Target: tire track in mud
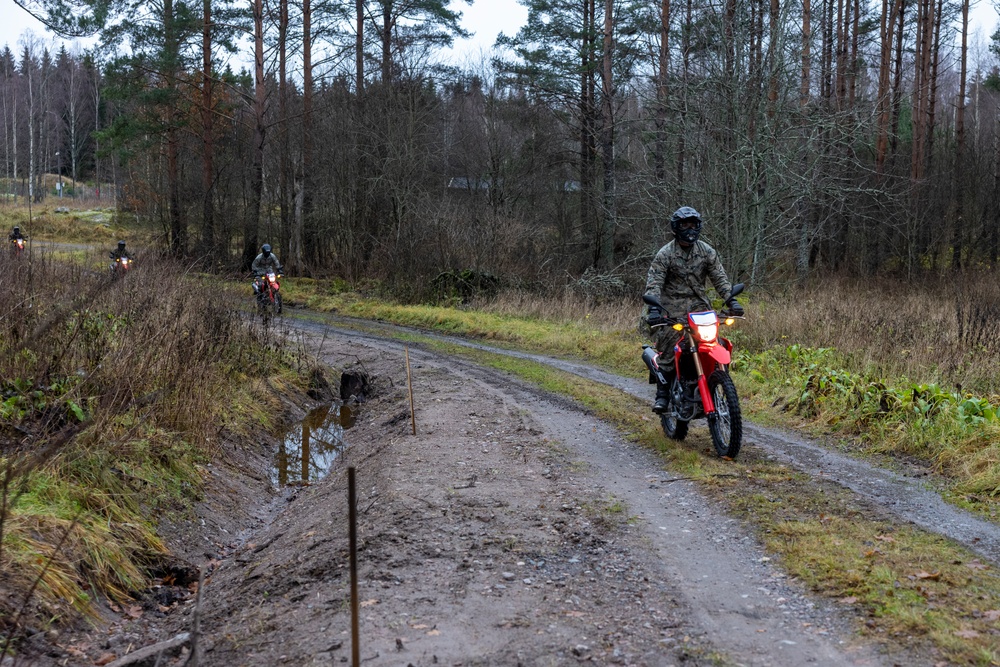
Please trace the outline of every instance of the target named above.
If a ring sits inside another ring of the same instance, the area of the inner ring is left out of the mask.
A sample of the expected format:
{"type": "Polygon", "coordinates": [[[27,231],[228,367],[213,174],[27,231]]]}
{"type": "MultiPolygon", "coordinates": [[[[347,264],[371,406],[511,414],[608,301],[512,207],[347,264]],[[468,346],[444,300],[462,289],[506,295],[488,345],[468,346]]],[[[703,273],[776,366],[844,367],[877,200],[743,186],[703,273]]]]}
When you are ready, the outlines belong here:
{"type": "MultiPolygon", "coordinates": [[[[517,409],[530,413],[550,438],[564,444],[585,467],[589,483],[626,502],[648,549],[646,557],[658,578],[676,591],[692,635],[726,653],[729,664],[759,667],[869,665],[923,665],[932,663],[896,654],[891,660],[878,654],[871,645],[862,645],[852,631],[851,612],[828,600],[811,597],[802,586],[771,565],[759,543],[737,521],[722,514],[690,482],[669,478],[654,452],[624,441],[614,428],[583,412],[572,402],[460,358],[448,357],[410,345],[409,354],[414,363],[448,369],[455,377],[468,377],[517,409]]],[[[314,322],[294,321],[288,326],[314,334],[330,333],[348,338],[354,343],[375,346],[400,354],[405,344],[381,335],[314,322]]],[[[497,349],[447,337],[434,337],[481,349],[536,360],[589,378],[602,377],[613,386],[628,386],[629,380],[608,375],[579,364],[497,349]]]]}
{"type": "MultiPolygon", "coordinates": [[[[901,520],[955,541],[1000,567],[1000,526],[981,519],[969,512],[948,504],[921,479],[908,476],[826,449],[790,432],[763,427],[744,420],[744,447],[756,447],[773,459],[819,479],[835,482],[869,500],[901,520]]],[[[490,346],[458,337],[446,336],[411,328],[328,315],[329,327],[344,335],[369,336],[379,341],[378,334],[364,334],[350,325],[381,329],[390,337],[393,331],[411,333],[475,349],[537,362],[615,388],[643,400],[651,400],[652,391],[646,382],[617,375],[581,362],[490,346]],[[343,328],[337,329],[338,321],[343,328]]],[[[637,370],[641,370],[639,355],[637,350],[637,370]]]]}

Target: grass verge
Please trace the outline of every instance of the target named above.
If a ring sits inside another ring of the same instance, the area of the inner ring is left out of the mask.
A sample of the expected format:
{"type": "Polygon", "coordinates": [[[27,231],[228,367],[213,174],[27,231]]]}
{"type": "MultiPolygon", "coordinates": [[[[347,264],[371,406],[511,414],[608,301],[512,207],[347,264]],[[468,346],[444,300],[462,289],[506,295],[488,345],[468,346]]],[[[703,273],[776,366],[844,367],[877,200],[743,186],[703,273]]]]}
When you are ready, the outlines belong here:
{"type": "Polygon", "coordinates": [[[171,558],[158,535],[158,518],[185,516],[204,488],[203,465],[217,453],[222,440],[277,427],[283,407],[264,379],[292,387],[301,386],[308,369],[298,367],[277,333],[240,314],[221,285],[186,279],[180,267],[152,259],[123,279],[112,281],[104,272],[38,255],[7,265],[0,293],[0,467],[3,491],[0,516],[0,648],[9,653],[10,640],[51,624],[67,623],[93,612],[95,600],[125,601],[149,585],[153,571],[171,558]]]}

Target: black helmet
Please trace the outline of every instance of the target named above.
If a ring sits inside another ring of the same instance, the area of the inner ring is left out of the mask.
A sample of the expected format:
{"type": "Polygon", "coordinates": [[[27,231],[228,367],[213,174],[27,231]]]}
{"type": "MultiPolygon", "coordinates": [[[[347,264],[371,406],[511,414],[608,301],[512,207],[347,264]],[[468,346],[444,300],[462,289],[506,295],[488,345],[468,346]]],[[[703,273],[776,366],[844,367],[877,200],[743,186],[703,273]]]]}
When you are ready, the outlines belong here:
{"type": "Polygon", "coordinates": [[[20,230],[19,226],[14,226],[13,228],[13,232],[19,232],[20,230]]]}
{"type": "Polygon", "coordinates": [[[685,206],[676,210],[671,217],[671,228],[675,235],[682,245],[693,245],[698,239],[702,226],[702,222],[700,214],[695,209],[685,206]],[[680,222],[690,220],[694,220],[696,224],[695,228],[680,230],[680,222]]]}
{"type": "Polygon", "coordinates": [[[121,250],[125,248],[126,244],[127,243],[123,240],[119,240],[117,245],[118,245],[119,250],[121,250]]]}
{"type": "Polygon", "coordinates": [[[263,255],[266,256],[270,254],[271,252],[271,248],[270,244],[263,244],[261,250],[263,255]]]}

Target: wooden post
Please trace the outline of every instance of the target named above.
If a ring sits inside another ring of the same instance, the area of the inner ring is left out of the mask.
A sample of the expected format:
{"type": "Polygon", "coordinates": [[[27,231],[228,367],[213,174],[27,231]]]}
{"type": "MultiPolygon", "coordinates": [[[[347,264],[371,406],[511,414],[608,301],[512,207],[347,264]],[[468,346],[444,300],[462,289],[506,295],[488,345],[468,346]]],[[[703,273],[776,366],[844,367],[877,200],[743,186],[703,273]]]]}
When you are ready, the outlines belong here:
{"type": "Polygon", "coordinates": [[[359,608],[357,578],[357,543],[356,488],[355,479],[356,469],[351,465],[348,469],[349,515],[349,560],[351,595],[352,643],[352,667],[360,667],[359,627],[359,608]]]}
{"type": "Polygon", "coordinates": [[[412,383],[408,350],[408,346],[404,348],[405,354],[409,396],[409,399],[411,414],[412,435],[416,435],[415,411],[414,407],[412,383]]]}

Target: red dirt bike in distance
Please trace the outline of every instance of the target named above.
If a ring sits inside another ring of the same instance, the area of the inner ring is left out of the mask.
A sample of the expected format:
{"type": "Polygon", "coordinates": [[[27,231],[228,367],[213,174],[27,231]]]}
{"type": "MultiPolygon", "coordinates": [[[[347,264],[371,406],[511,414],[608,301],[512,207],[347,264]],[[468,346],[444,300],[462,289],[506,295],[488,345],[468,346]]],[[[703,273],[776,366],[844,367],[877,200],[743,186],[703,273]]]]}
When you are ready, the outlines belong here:
{"type": "Polygon", "coordinates": [[[23,253],[25,246],[25,238],[18,238],[16,239],[10,239],[10,244],[11,253],[14,257],[18,257],[23,253]]]}
{"type": "Polygon", "coordinates": [[[282,298],[280,292],[280,288],[279,279],[284,276],[273,271],[269,271],[262,276],[255,277],[253,284],[258,306],[258,311],[265,316],[282,314],[282,298]]]}
{"type": "Polygon", "coordinates": [[[124,255],[120,257],[116,257],[112,251],[108,256],[115,261],[110,266],[110,270],[112,279],[120,278],[127,274],[132,268],[134,264],[134,259],[124,255]]]}
{"type": "MultiPolygon", "coordinates": [[[[713,311],[687,313],[682,320],[668,320],[660,326],[669,326],[684,333],[673,349],[676,375],[670,386],[670,402],[666,411],[661,415],[661,425],[667,437],[680,441],[686,437],[690,420],[706,417],[715,451],[719,456],[734,459],[738,453],[742,443],[742,420],[738,394],[727,369],[731,361],[732,343],[718,335],[720,313],[713,311]]],[[[666,379],[660,369],[656,349],[649,345],[644,345],[642,357],[650,372],[650,382],[666,383],[666,379]]],[[[644,302],[667,313],[654,297],[643,295],[644,302]]],[[[724,312],[722,316],[726,325],[732,325],[736,317],[724,312]]],[[[733,285],[731,297],[743,292],[744,284],[733,285]]]]}

